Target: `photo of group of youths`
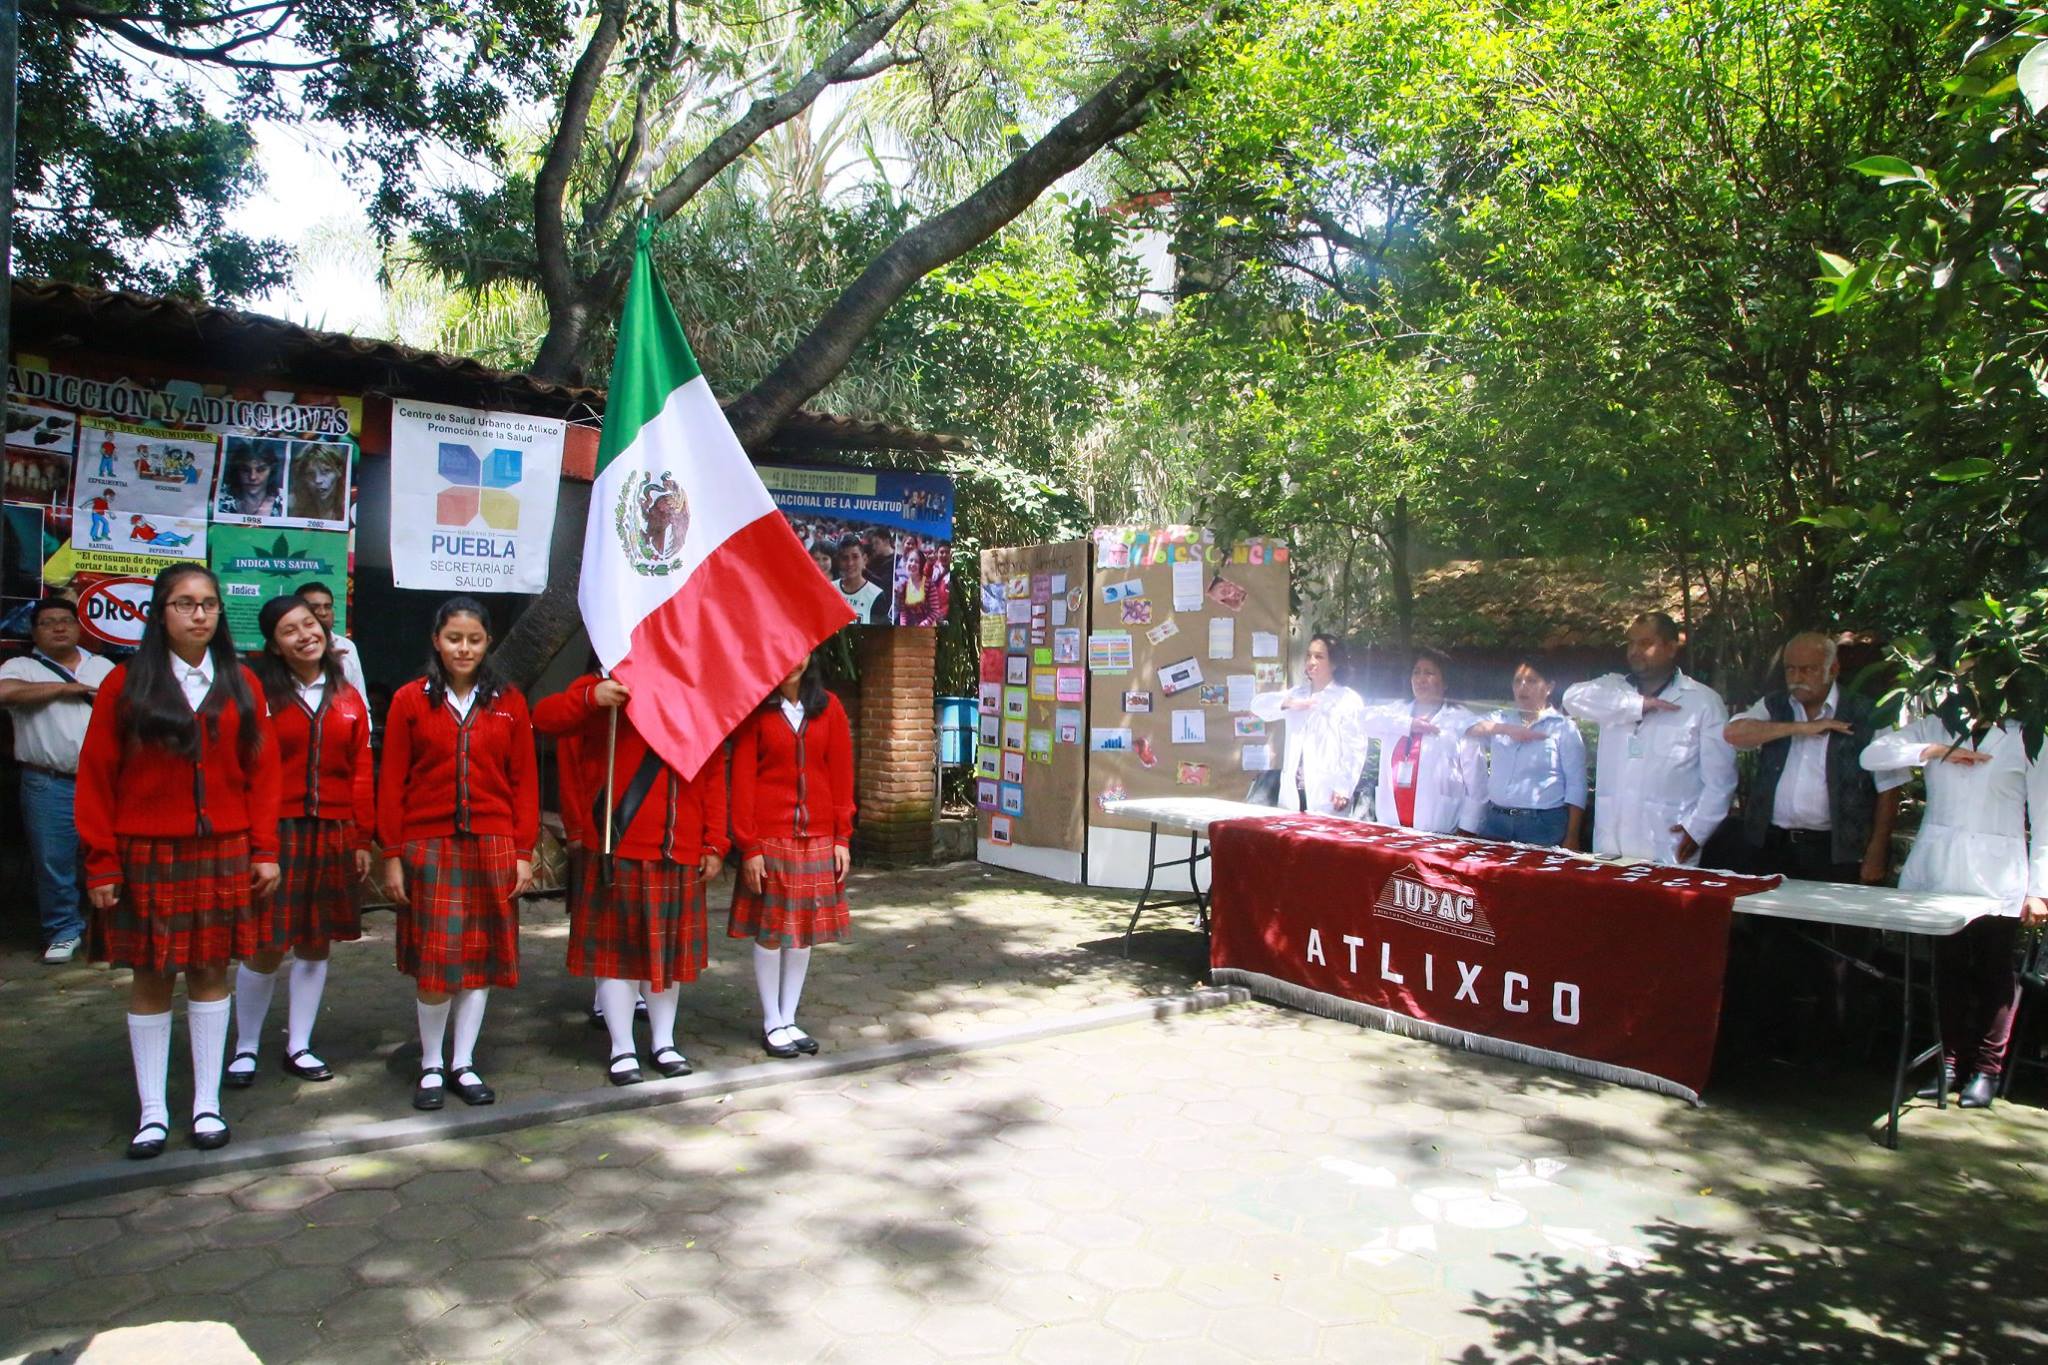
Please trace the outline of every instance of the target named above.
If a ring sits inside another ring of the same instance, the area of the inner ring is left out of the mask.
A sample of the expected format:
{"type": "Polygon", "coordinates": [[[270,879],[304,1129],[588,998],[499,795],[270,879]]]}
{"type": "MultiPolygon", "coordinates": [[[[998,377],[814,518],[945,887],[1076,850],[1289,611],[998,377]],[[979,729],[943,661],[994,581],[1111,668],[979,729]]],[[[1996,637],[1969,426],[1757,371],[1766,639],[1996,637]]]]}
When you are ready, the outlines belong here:
{"type": "Polygon", "coordinates": [[[950,602],[952,546],[944,540],[870,525],[864,526],[828,518],[791,516],[787,519],[821,571],[835,582],[862,625],[937,626],[945,620],[950,602]]]}

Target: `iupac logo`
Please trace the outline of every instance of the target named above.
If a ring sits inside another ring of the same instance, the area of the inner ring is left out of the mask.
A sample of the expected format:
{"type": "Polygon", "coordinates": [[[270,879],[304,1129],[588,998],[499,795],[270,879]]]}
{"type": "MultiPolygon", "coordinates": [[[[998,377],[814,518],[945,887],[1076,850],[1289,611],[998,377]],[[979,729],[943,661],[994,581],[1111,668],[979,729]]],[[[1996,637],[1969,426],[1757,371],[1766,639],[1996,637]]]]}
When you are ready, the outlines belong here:
{"type": "Polygon", "coordinates": [[[454,442],[440,442],[438,450],[438,473],[448,485],[436,497],[436,521],[443,526],[468,527],[480,517],[486,526],[499,531],[517,531],[519,524],[519,497],[510,490],[522,480],[523,451],[499,447],[480,457],[471,445],[454,442]]]}
{"type": "Polygon", "coordinates": [[[1496,936],[1472,888],[1442,874],[1429,872],[1412,862],[1388,877],[1373,905],[1373,914],[1399,920],[1411,925],[1490,945],[1496,943],[1496,936]]]}

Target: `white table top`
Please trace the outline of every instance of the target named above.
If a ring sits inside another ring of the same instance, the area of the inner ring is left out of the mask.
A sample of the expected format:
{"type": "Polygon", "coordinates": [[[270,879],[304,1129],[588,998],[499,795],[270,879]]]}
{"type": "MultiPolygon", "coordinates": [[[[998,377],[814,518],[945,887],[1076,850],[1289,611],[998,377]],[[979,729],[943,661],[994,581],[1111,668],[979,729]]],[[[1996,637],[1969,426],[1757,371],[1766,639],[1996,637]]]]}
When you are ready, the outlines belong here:
{"type": "MultiPolygon", "coordinates": [[[[1740,913],[1807,922],[1944,936],[1957,932],[1976,919],[1997,912],[1996,903],[1984,897],[1812,882],[1787,879],[1774,890],[1738,897],[1732,907],[1740,913]]],[[[1105,812],[1126,819],[1151,822],[1157,826],[1205,836],[1212,822],[1243,818],[1265,819],[1297,814],[1277,808],[1209,797],[1156,797],[1108,803],[1105,812]]]]}

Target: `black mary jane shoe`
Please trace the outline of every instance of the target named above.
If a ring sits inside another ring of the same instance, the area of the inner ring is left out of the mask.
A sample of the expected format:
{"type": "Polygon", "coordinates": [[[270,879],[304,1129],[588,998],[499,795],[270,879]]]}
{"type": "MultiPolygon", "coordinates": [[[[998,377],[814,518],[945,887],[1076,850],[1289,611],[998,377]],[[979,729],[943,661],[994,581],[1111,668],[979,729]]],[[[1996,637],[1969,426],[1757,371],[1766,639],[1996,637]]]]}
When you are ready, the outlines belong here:
{"type": "Polygon", "coordinates": [[[303,1063],[299,1059],[313,1056],[311,1049],[303,1049],[282,1059],[282,1066],[286,1073],[305,1081],[320,1082],[332,1079],[335,1074],[329,1066],[317,1059],[309,1063],[303,1063]]]}
{"type": "Polygon", "coordinates": [[[255,1083],[257,1067],[253,1064],[257,1061],[257,1053],[242,1051],[234,1054],[224,1074],[225,1083],[233,1088],[244,1089],[251,1087],[255,1083]],[[246,1058],[252,1062],[252,1066],[246,1071],[237,1071],[232,1064],[246,1058]]]}
{"type": "Polygon", "coordinates": [[[192,1116],[194,1126],[190,1131],[191,1146],[200,1150],[215,1150],[225,1147],[230,1142],[231,1132],[223,1117],[219,1113],[208,1112],[192,1116]],[[199,1131],[195,1125],[203,1119],[212,1119],[220,1122],[222,1127],[208,1131],[199,1131]]]}
{"type": "Polygon", "coordinates": [[[800,1029],[791,1026],[792,1031],[795,1035],[791,1045],[800,1053],[806,1055],[814,1055],[818,1053],[820,1046],[817,1040],[800,1029]]]}
{"type": "Polygon", "coordinates": [[[769,1056],[781,1059],[786,1059],[795,1057],[799,1055],[799,1050],[794,1044],[779,1044],[773,1041],[770,1034],[764,1032],[763,1039],[764,1050],[769,1056]]]}
{"type": "Polygon", "coordinates": [[[169,1133],[167,1124],[152,1121],[140,1125],[135,1136],[128,1145],[126,1152],[127,1159],[134,1160],[152,1159],[162,1154],[165,1149],[169,1133]],[[146,1138],[142,1135],[154,1129],[160,1136],[146,1138]]]}
{"type": "Polygon", "coordinates": [[[436,1111],[443,1107],[447,1088],[444,1069],[440,1067],[423,1068],[412,1098],[412,1105],[417,1111],[436,1111]],[[442,1077],[443,1084],[429,1085],[425,1083],[428,1077],[442,1077]]]}
{"type": "Polygon", "coordinates": [[[1964,1086],[1957,1102],[1959,1108],[1989,1110],[1992,1106],[1997,1090],[1998,1078],[1981,1072],[1974,1073],[1964,1086]]]}
{"type": "Polygon", "coordinates": [[[1943,1065],[1938,1077],[1915,1092],[1915,1098],[1930,1101],[1939,1100],[1946,1093],[1954,1093],[1958,1088],[1958,1079],[1953,1068],[1943,1065]]]}
{"type": "Polygon", "coordinates": [[[612,1085],[623,1087],[642,1083],[644,1076],[639,1068],[637,1053],[619,1053],[608,1060],[608,1079],[612,1085]],[[623,1060],[630,1060],[635,1064],[627,1068],[621,1068],[616,1065],[623,1060]]]}
{"type": "Polygon", "coordinates": [[[495,1091],[485,1084],[474,1067],[461,1069],[449,1083],[449,1088],[465,1103],[472,1106],[481,1106],[493,1104],[496,1098],[495,1091]],[[465,1083],[459,1079],[464,1073],[476,1077],[474,1081],[465,1083]]]}
{"type": "Polygon", "coordinates": [[[676,1078],[693,1074],[693,1069],[682,1052],[673,1046],[656,1050],[651,1062],[664,1078],[676,1078]]]}

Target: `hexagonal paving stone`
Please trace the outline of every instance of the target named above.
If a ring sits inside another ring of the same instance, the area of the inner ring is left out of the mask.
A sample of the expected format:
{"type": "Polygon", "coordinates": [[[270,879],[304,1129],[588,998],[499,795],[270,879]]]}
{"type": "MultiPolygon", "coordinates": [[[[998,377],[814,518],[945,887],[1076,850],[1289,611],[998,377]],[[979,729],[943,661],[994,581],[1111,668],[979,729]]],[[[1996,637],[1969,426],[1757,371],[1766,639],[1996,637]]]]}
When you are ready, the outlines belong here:
{"type": "Polygon", "coordinates": [[[1184,1340],[1202,1336],[1210,1315],[1210,1309],[1178,1293],[1160,1290],[1117,1294],[1102,1317],[1106,1323],[1139,1342],[1184,1340]]]}
{"type": "Polygon", "coordinates": [[[611,1365],[636,1357],[634,1351],[624,1338],[608,1328],[586,1326],[571,1330],[550,1330],[537,1332],[505,1357],[509,1365],[611,1365]]]}
{"type": "Polygon", "coordinates": [[[333,1192],[333,1188],[322,1178],[298,1175],[275,1175],[262,1178],[237,1190],[230,1196],[239,1207],[255,1211],[301,1210],[333,1192]]]}
{"type": "Polygon", "coordinates": [[[173,1194],[122,1217],[125,1227],[139,1231],[165,1231],[202,1228],[234,1216],[235,1206],[226,1199],[212,1196],[189,1196],[173,1194]]]}
{"type": "Polygon", "coordinates": [[[570,1278],[550,1281],[520,1300],[516,1306],[524,1316],[544,1327],[571,1328],[590,1323],[606,1323],[644,1302],[631,1288],[614,1280],[602,1278],[570,1278]]]}
{"type": "Polygon", "coordinates": [[[651,1215],[645,1198],[626,1196],[610,1197],[573,1199],[547,1216],[547,1221],[565,1233],[575,1236],[597,1233],[622,1232],[637,1226],[651,1215]]]}
{"type": "Polygon", "coordinates": [[[641,1253],[621,1271],[621,1279],[644,1298],[651,1300],[682,1296],[696,1297],[705,1294],[724,1272],[725,1266],[705,1247],[689,1248],[679,1245],[641,1253]]]}
{"type": "Polygon", "coordinates": [[[1019,1353],[1022,1359],[1034,1365],[1116,1365],[1135,1357],[1138,1344],[1117,1331],[1097,1323],[1084,1322],[1037,1328],[1027,1335],[1019,1353]]]}
{"type": "Polygon", "coordinates": [[[837,1342],[829,1348],[821,1359],[828,1365],[942,1365],[943,1357],[927,1344],[909,1336],[893,1334],[883,1334],[850,1338],[837,1342]]]}
{"type": "Polygon", "coordinates": [[[808,1303],[809,1309],[824,1325],[836,1332],[851,1335],[878,1333],[906,1333],[924,1309],[924,1304],[915,1296],[886,1285],[833,1286],[808,1303]]]}
{"type": "Polygon", "coordinates": [[[201,1253],[156,1272],[153,1277],[166,1295],[229,1293],[251,1282],[274,1268],[276,1261],[265,1250],[246,1250],[233,1254],[201,1253]]]}
{"type": "Polygon", "coordinates": [[[945,1305],[932,1308],[912,1330],[912,1334],[949,1358],[1010,1354],[1021,1335],[1024,1325],[1015,1315],[990,1305],[945,1305]]]}
{"type": "Polygon", "coordinates": [[[457,1303],[509,1303],[532,1291],[546,1281],[546,1276],[532,1261],[515,1257],[463,1261],[437,1277],[436,1286],[457,1303]]]}
{"type": "Polygon", "coordinates": [[[457,1307],[415,1329],[414,1336],[432,1360],[500,1360],[536,1334],[536,1328],[507,1306],[491,1304],[457,1307]]]}
{"type": "Polygon", "coordinates": [[[422,1173],[400,1187],[401,1198],[408,1205],[435,1203],[469,1203],[493,1187],[492,1182],[480,1170],[438,1170],[422,1173]]]}
{"type": "Polygon", "coordinates": [[[304,1206],[302,1211],[306,1222],[316,1225],[327,1226],[371,1223],[399,1208],[399,1197],[392,1190],[381,1188],[363,1188],[338,1191],[304,1206]]]}
{"type": "Polygon", "coordinates": [[[400,1336],[416,1325],[439,1316],[447,1307],[446,1301],[431,1289],[418,1285],[405,1287],[385,1287],[360,1290],[332,1304],[320,1315],[319,1326],[327,1336],[337,1338],[365,1338],[389,1340],[400,1336]]]}
{"type": "Polygon", "coordinates": [[[381,1241],[351,1264],[351,1268],[358,1278],[370,1285],[408,1285],[427,1282],[456,1261],[456,1248],[445,1242],[422,1241],[387,1243],[381,1241]]]}
{"type": "Polygon", "coordinates": [[[393,1241],[439,1241],[463,1232],[478,1222],[478,1215],[464,1205],[431,1202],[416,1204],[405,1203],[401,1197],[401,1207],[377,1220],[376,1226],[381,1236],[393,1241]]]}
{"type": "Polygon", "coordinates": [[[331,1266],[289,1266],[273,1270],[245,1284],[239,1292],[242,1301],[254,1312],[315,1314],[319,1310],[346,1297],[357,1288],[355,1280],[339,1267],[331,1266]]]}

